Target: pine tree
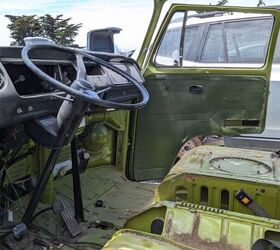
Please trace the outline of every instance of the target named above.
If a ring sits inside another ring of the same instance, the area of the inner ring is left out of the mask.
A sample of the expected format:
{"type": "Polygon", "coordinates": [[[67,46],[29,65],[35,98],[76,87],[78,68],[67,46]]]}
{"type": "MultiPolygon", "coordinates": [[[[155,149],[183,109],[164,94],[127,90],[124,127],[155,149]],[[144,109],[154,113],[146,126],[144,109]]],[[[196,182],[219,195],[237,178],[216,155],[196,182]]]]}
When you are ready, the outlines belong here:
{"type": "Polygon", "coordinates": [[[24,45],[24,37],[37,37],[39,36],[48,38],[54,41],[60,45],[73,45],[74,39],[77,35],[80,28],[83,24],[70,24],[71,18],[64,19],[62,15],[52,16],[47,14],[43,16],[35,16],[37,15],[28,16],[24,15],[20,16],[6,15],[6,17],[12,22],[7,26],[11,32],[11,37],[14,41],[10,45],[17,45],[21,46],[24,45]]]}
{"type": "Polygon", "coordinates": [[[24,41],[23,39],[30,36],[31,37],[40,36],[41,34],[41,27],[39,21],[36,17],[36,15],[28,16],[25,15],[19,16],[6,15],[6,16],[10,21],[11,22],[7,27],[10,29],[11,33],[11,38],[15,39],[14,40],[11,44],[12,45],[16,45],[20,46],[24,45],[24,41]]]}
{"type": "Polygon", "coordinates": [[[63,15],[58,15],[54,17],[52,17],[52,16],[48,14],[43,16],[39,17],[40,26],[42,27],[43,35],[45,37],[49,38],[54,41],[58,44],[63,45],[69,45],[73,44],[74,40],[78,33],[79,29],[82,25],[80,24],[70,24],[71,18],[69,18],[63,19],[63,15]]]}

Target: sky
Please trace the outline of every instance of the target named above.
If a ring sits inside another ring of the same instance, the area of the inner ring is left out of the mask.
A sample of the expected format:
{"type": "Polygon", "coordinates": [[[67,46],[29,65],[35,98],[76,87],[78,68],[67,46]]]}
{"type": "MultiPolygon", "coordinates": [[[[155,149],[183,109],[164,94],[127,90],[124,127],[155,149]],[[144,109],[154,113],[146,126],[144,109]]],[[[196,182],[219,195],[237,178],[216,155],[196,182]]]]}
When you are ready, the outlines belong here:
{"type": "MultiPolygon", "coordinates": [[[[63,14],[65,18],[71,17],[73,23],[82,23],[82,27],[77,37],[75,42],[81,46],[86,46],[86,35],[89,30],[110,27],[118,27],[123,29],[122,33],[116,36],[116,43],[121,50],[126,51],[134,49],[140,46],[145,34],[153,9],[153,0],[67,0],[0,0],[0,46],[4,46],[9,45],[12,40],[7,26],[9,22],[5,15],[38,15],[49,14],[54,15],[59,14],[63,14]]],[[[253,6],[257,6],[258,0],[229,0],[227,5],[253,6]]],[[[179,2],[193,4],[216,4],[219,0],[172,0],[167,3],[179,2]]],[[[263,0],[268,5],[275,5],[279,4],[279,0],[263,0]]],[[[165,9],[168,10],[168,3],[165,9]]]]}

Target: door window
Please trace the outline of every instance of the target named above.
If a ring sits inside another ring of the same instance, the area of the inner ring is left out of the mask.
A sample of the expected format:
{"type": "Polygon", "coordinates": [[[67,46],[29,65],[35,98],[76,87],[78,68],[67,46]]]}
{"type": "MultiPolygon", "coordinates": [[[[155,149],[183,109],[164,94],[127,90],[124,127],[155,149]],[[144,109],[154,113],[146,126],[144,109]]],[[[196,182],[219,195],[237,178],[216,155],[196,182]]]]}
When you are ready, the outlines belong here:
{"type": "Polygon", "coordinates": [[[280,37],[278,34],[278,37],[276,45],[276,50],[275,48],[273,63],[278,64],[280,64],[280,37]]]}
{"type": "Polygon", "coordinates": [[[201,62],[206,63],[221,63],[225,62],[225,53],[224,49],[223,32],[222,24],[213,24],[211,25],[210,26],[209,31],[207,35],[206,41],[203,49],[201,58],[201,62]]]}
{"type": "Polygon", "coordinates": [[[184,42],[184,54],[183,56],[184,60],[192,61],[195,59],[190,55],[190,51],[191,47],[195,41],[197,37],[199,29],[199,26],[195,26],[191,27],[186,27],[185,31],[184,42]]]}
{"type": "Polygon", "coordinates": [[[225,23],[225,30],[227,47],[228,57],[228,63],[256,64],[263,65],[265,61],[267,49],[273,23],[273,18],[266,19],[239,21],[225,23]]]}
{"type": "Polygon", "coordinates": [[[180,48],[182,29],[183,21],[184,17],[184,13],[178,12],[173,15],[171,22],[170,22],[161,42],[155,59],[155,62],[160,65],[171,66],[179,66],[180,60],[180,48]]]}
{"type": "MultiPolygon", "coordinates": [[[[184,12],[178,12],[174,14],[160,42],[155,58],[155,62],[158,66],[187,67],[245,67],[258,68],[264,65],[266,57],[274,20],[271,15],[265,14],[251,14],[232,12],[206,12],[200,13],[189,10],[184,18],[184,12]],[[183,25],[184,20],[186,20],[185,24],[183,25]]],[[[280,61],[278,54],[280,46],[278,46],[276,52],[275,61],[280,61]]]]}

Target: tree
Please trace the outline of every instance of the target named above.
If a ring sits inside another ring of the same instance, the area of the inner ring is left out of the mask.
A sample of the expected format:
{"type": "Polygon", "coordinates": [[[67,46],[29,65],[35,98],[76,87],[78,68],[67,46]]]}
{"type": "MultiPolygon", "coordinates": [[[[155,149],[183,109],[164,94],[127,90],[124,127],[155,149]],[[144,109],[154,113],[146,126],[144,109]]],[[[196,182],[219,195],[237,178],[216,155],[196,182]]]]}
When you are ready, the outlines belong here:
{"type": "MultiPolygon", "coordinates": [[[[228,0],[219,0],[217,4],[215,5],[219,6],[222,6],[228,4],[228,0]]],[[[259,0],[258,5],[257,3],[257,7],[264,6],[265,6],[264,0],[259,0]]]]}
{"type": "Polygon", "coordinates": [[[74,39],[78,34],[79,28],[83,25],[79,24],[69,24],[71,18],[69,18],[63,19],[63,15],[58,15],[55,17],[50,16],[52,15],[47,14],[39,17],[39,21],[42,28],[42,35],[49,38],[54,41],[58,44],[63,45],[69,45],[73,44],[74,40],[74,39]]]}
{"type": "Polygon", "coordinates": [[[259,3],[258,1],[257,7],[264,6],[265,6],[265,4],[263,0],[259,0],[259,3]]]}
{"type": "Polygon", "coordinates": [[[5,15],[11,22],[7,27],[11,30],[11,36],[14,40],[10,45],[24,45],[24,37],[33,37],[40,36],[44,37],[49,38],[54,41],[58,44],[63,45],[73,45],[74,39],[77,35],[80,28],[83,24],[70,24],[71,18],[64,19],[62,15],[58,15],[54,17],[48,14],[42,16],[38,16],[34,15],[30,16],[19,16],[5,15]]]}
{"type": "Polygon", "coordinates": [[[218,1],[219,2],[215,5],[219,6],[222,6],[227,4],[228,2],[228,0],[222,0],[218,1]]]}
{"type": "MultiPolygon", "coordinates": [[[[217,4],[215,5],[218,6],[222,6],[227,4],[228,2],[228,0],[219,0],[217,4]]],[[[195,11],[199,14],[206,12],[204,11],[195,11]]],[[[208,4],[211,5],[211,4],[212,3],[208,4]]]]}
{"type": "Polygon", "coordinates": [[[24,45],[24,38],[29,36],[31,37],[40,36],[41,32],[41,27],[39,21],[36,17],[36,15],[28,16],[24,15],[22,16],[18,16],[6,15],[6,16],[10,21],[11,23],[7,26],[10,30],[11,32],[11,36],[15,41],[12,42],[11,45],[24,45]]]}

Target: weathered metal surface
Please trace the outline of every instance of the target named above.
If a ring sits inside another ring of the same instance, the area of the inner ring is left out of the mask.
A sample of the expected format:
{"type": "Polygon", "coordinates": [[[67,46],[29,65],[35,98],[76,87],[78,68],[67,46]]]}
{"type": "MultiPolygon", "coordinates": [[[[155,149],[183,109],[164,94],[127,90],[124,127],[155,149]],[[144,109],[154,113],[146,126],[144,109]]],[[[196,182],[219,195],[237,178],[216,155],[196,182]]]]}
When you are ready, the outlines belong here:
{"type": "Polygon", "coordinates": [[[181,148],[177,154],[177,156],[180,160],[184,155],[185,154],[187,154],[185,153],[195,147],[203,145],[202,138],[198,136],[196,137],[195,137],[187,141],[181,148]]]}
{"type": "Polygon", "coordinates": [[[116,112],[111,112],[100,114],[96,114],[86,117],[86,124],[87,126],[83,134],[79,135],[83,143],[83,146],[89,150],[90,158],[88,168],[99,166],[106,165],[114,165],[120,169],[124,170],[126,163],[126,158],[128,146],[128,131],[130,111],[118,111],[116,112]]]}
{"type": "Polygon", "coordinates": [[[187,153],[170,171],[165,180],[169,179],[172,176],[183,173],[196,174],[236,179],[239,175],[238,179],[258,182],[263,183],[263,182],[276,185],[280,185],[279,173],[280,159],[278,155],[273,152],[266,152],[262,151],[233,148],[214,146],[208,146],[206,145],[195,148],[187,153]]]}
{"type": "MultiPolygon", "coordinates": [[[[111,237],[115,232],[123,227],[127,219],[137,214],[144,209],[152,204],[154,198],[152,198],[156,185],[132,182],[125,179],[122,175],[121,171],[112,166],[104,166],[90,169],[85,173],[81,174],[81,180],[85,218],[86,222],[81,224],[83,232],[78,241],[96,243],[94,244],[104,245],[111,237]],[[99,199],[103,202],[102,206],[97,206],[96,203],[99,199]]],[[[71,176],[66,176],[59,180],[55,181],[55,186],[56,196],[66,201],[72,205],[73,203],[73,193],[71,176]]],[[[50,220],[41,220],[41,223],[46,223],[52,227],[57,226],[57,217],[50,220]]],[[[58,231],[61,230],[58,226],[58,231]]]]}
{"type": "MultiPolygon", "coordinates": [[[[84,210],[85,218],[86,222],[81,222],[82,233],[74,239],[70,235],[66,229],[59,215],[54,215],[52,210],[47,211],[34,219],[33,224],[44,228],[52,233],[51,239],[62,239],[68,241],[76,241],[79,243],[72,245],[75,247],[69,247],[65,243],[62,249],[101,249],[116,231],[122,228],[128,219],[134,216],[148,207],[153,203],[153,193],[157,185],[153,184],[132,182],[125,179],[119,169],[113,166],[103,166],[90,169],[85,173],[81,173],[81,180],[84,210]],[[98,206],[96,201],[102,201],[102,205],[98,206]]],[[[73,208],[73,185],[71,175],[67,175],[62,178],[58,178],[53,181],[55,192],[55,199],[58,200],[62,199],[70,208],[73,208]]],[[[14,211],[14,221],[20,221],[22,214],[22,210],[30,199],[30,195],[26,195],[11,206],[10,209],[14,211]]],[[[29,245],[26,249],[33,249],[33,238],[45,239],[50,237],[44,231],[36,230],[35,233],[30,234],[29,245]]],[[[39,211],[49,206],[39,202],[38,211],[39,211]]]]}
{"type": "Polygon", "coordinates": [[[89,167],[92,167],[100,165],[113,165],[114,156],[113,153],[115,142],[113,139],[114,137],[114,131],[99,121],[98,123],[94,123],[86,128],[85,132],[80,136],[81,141],[84,148],[88,151],[90,156],[89,159],[89,167]]]}
{"type": "MultiPolygon", "coordinates": [[[[274,240],[280,240],[280,236],[279,221],[250,215],[247,215],[209,207],[180,202],[171,202],[165,201],[155,205],[150,209],[131,219],[126,225],[125,229],[139,230],[139,224],[149,222],[151,224],[154,219],[163,217],[164,223],[163,231],[161,235],[163,243],[168,239],[175,244],[180,244],[193,249],[214,249],[249,250],[254,243],[259,239],[271,239],[271,235],[274,235],[274,240]],[[165,207],[165,216],[162,215],[162,207],[165,207]]],[[[149,239],[152,243],[155,239],[150,235],[149,226],[141,232],[141,238],[136,233],[133,235],[127,235],[129,242],[139,242],[143,245],[143,232],[146,233],[145,239],[149,239]]],[[[126,242],[122,241],[118,234],[116,236],[118,243],[113,249],[123,249],[120,247],[126,247],[126,242]]],[[[106,245],[109,249],[110,242],[106,245]]]]}
{"type": "Polygon", "coordinates": [[[212,207],[229,209],[230,210],[248,214],[253,214],[250,209],[240,204],[235,198],[235,193],[240,189],[242,189],[269,213],[274,218],[280,219],[280,195],[279,197],[280,185],[279,173],[280,169],[280,159],[275,153],[260,151],[248,150],[215,146],[201,146],[193,149],[185,154],[185,156],[174,166],[161,184],[157,188],[155,196],[155,201],[172,200],[170,201],[180,200],[198,204],[207,205],[212,207]]]}
{"type": "Polygon", "coordinates": [[[196,249],[207,249],[211,250],[226,249],[232,250],[243,249],[227,243],[226,236],[220,237],[221,226],[222,227],[221,221],[216,221],[212,218],[204,218],[197,213],[192,215],[192,213],[188,214],[183,211],[182,212],[178,211],[168,211],[167,215],[165,231],[166,237],[170,238],[175,241],[183,243],[196,249]],[[178,220],[180,216],[182,220],[178,220]]]}
{"type": "Polygon", "coordinates": [[[211,145],[224,146],[224,136],[210,135],[205,137],[201,136],[198,136],[191,139],[185,142],[185,143],[178,152],[177,155],[176,160],[174,163],[174,164],[178,162],[178,160],[182,158],[188,151],[195,147],[201,146],[204,145],[211,145]]]}
{"type": "MultiPolygon", "coordinates": [[[[128,146],[128,141],[129,111],[119,111],[115,112],[111,112],[94,114],[86,117],[85,122],[78,130],[77,134],[83,147],[87,149],[90,157],[87,169],[99,166],[110,165],[115,165],[116,168],[124,170],[126,162],[126,158],[128,146]]],[[[32,148],[34,148],[33,153],[24,159],[12,165],[8,170],[9,176],[13,182],[29,174],[33,174],[38,177],[44,167],[49,154],[49,150],[35,145],[33,141],[30,140],[16,155],[20,155],[32,148]]],[[[54,194],[54,190],[53,177],[51,177],[41,198],[42,202],[51,204],[53,202],[54,194]]],[[[59,156],[58,163],[71,160],[70,147],[68,144],[62,150],[59,156]]],[[[58,179],[62,177],[58,175],[58,179]]]]}
{"type": "Polygon", "coordinates": [[[144,233],[139,231],[127,230],[122,230],[118,232],[117,232],[109,242],[105,245],[103,249],[106,250],[115,250],[119,249],[132,250],[151,250],[149,249],[158,250],[182,250],[193,249],[193,248],[185,246],[169,240],[166,238],[161,237],[156,235],[144,233]]]}

